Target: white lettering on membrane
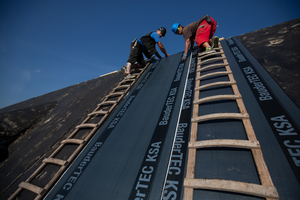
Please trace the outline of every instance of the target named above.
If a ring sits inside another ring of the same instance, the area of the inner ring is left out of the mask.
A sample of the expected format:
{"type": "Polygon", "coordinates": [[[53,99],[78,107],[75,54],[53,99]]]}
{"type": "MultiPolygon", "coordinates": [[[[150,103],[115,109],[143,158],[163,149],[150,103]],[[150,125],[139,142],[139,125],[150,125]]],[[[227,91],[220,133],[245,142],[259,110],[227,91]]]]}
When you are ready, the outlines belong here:
{"type": "MultiPolygon", "coordinates": [[[[95,151],[100,147],[102,146],[102,142],[96,142],[95,144],[86,155],[83,159],[82,161],[77,167],[71,176],[67,181],[68,182],[64,184],[63,189],[64,190],[70,190],[76,182],[86,166],[91,160],[91,159],[94,155],[95,151]]],[[[64,197],[63,195],[59,194],[57,194],[55,198],[55,200],[63,199],[64,197]]]]}
{"type": "Polygon", "coordinates": [[[169,95],[166,102],[164,111],[163,112],[164,114],[160,122],[159,121],[159,125],[167,125],[170,118],[171,110],[172,112],[174,102],[175,100],[175,96],[177,92],[177,88],[172,88],[170,91],[169,95]]]}
{"type": "Polygon", "coordinates": [[[175,77],[174,82],[179,81],[181,80],[181,76],[184,68],[184,63],[181,63],[179,66],[179,67],[176,73],[176,79],[175,77]]]}
{"type": "Polygon", "coordinates": [[[192,83],[194,79],[195,78],[189,78],[187,81],[186,90],[184,96],[184,98],[182,108],[183,110],[186,109],[190,108],[191,104],[192,93],[193,93],[192,83]]]}
{"type": "Polygon", "coordinates": [[[232,47],[231,49],[234,55],[238,58],[238,62],[243,62],[247,60],[245,58],[237,47],[232,47]]]}
{"type": "MultiPolygon", "coordinates": [[[[279,136],[297,136],[298,134],[292,126],[292,124],[286,119],[285,115],[280,115],[282,116],[279,116],[271,118],[271,120],[275,122],[273,125],[276,129],[277,132],[279,136]]],[[[283,142],[294,162],[297,167],[300,167],[300,140],[286,140],[283,142]]]]}
{"type": "Polygon", "coordinates": [[[249,66],[242,69],[247,76],[248,80],[252,85],[253,83],[253,88],[257,90],[260,96],[259,99],[261,101],[271,100],[273,99],[271,95],[268,91],[264,85],[260,80],[260,79],[251,66],[249,66]]]}
{"type": "Polygon", "coordinates": [[[152,73],[153,72],[148,72],[147,75],[146,75],[138,86],[137,88],[138,90],[141,89],[148,79],[152,73]]]}
{"type": "MultiPolygon", "coordinates": [[[[154,167],[150,165],[146,165],[142,167],[142,170],[135,188],[136,192],[136,195],[135,200],[142,200],[146,195],[144,190],[147,190],[149,186],[149,184],[151,180],[153,171],[154,171],[154,167]]],[[[163,142],[159,141],[151,144],[151,148],[148,150],[147,157],[146,161],[152,163],[152,162],[156,162],[157,157],[160,150],[161,144],[163,142]]]]}
{"type": "MultiPolygon", "coordinates": [[[[286,148],[294,163],[297,167],[300,167],[300,140],[295,139],[291,139],[291,137],[298,136],[298,132],[294,129],[292,125],[288,120],[285,115],[275,117],[271,118],[271,120],[275,122],[273,125],[275,128],[277,132],[278,136],[284,137],[286,136],[290,137],[290,138],[283,141],[283,144],[286,148]]],[[[259,101],[273,100],[273,98],[269,92],[251,66],[250,66],[242,68],[244,72],[247,76],[247,80],[248,78],[249,83],[253,84],[253,88],[257,90],[259,94],[259,101]]],[[[245,58],[237,47],[232,47],[231,49],[234,55],[238,58],[238,62],[243,62],[247,60],[245,58]]],[[[229,45],[233,45],[234,41],[230,38],[226,39],[229,45]]]]}
{"type": "Polygon", "coordinates": [[[108,127],[108,129],[114,128],[124,114],[135,97],[135,95],[134,95],[130,96],[130,97],[125,104],[117,114],[115,118],[112,121],[108,127]]]}
{"type": "Polygon", "coordinates": [[[225,40],[228,41],[228,45],[233,45],[234,44],[234,40],[233,42],[232,38],[229,38],[225,40]]]}
{"type": "MultiPolygon", "coordinates": [[[[182,174],[183,173],[182,168],[183,160],[182,145],[186,142],[184,139],[184,132],[188,125],[188,123],[182,123],[178,124],[178,129],[177,129],[175,141],[169,168],[168,174],[177,176],[182,174]]],[[[177,196],[178,189],[177,185],[179,185],[179,181],[172,180],[168,179],[165,184],[163,195],[163,200],[176,199],[178,195],[177,196]]]]}

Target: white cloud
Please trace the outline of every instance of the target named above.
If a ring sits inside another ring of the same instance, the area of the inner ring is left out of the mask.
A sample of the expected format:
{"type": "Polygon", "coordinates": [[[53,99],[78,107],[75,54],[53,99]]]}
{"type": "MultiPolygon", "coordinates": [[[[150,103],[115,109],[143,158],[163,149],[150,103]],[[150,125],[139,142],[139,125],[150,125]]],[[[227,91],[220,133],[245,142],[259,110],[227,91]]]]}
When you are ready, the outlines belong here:
{"type": "Polygon", "coordinates": [[[20,73],[21,77],[23,81],[27,82],[31,80],[31,71],[27,70],[21,70],[20,73]]]}

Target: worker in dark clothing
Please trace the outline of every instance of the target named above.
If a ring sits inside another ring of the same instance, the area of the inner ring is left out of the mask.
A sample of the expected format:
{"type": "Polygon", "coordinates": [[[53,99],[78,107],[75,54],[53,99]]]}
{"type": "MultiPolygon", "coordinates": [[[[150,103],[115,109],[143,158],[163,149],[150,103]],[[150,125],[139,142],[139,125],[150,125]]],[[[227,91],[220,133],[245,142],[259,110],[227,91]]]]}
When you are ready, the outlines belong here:
{"type": "Polygon", "coordinates": [[[194,45],[194,40],[200,49],[205,51],[205,53],[211,53],[216,51],[213,48],[218,46],[219,38],[215,36],[216,37],[212,38],[216,30],[217,26],[217,24],[215,20],[211,17],[207,15],[203,17],[197,21],[190,24],[184,27],[178,23],[174,23],[172,27],[172,31],[176,34],[180,35],[184,35],[183,36],[185,40],[185,50],[183,56],[181,60],[182,62],[186,60],[190,44],[192,49],[194,45]]]}
{"type": "Polygon", "coordinates": [[[170,54],[167,54],[166,50],[162,43],[161,44],[160,38],[166,34],[166,30],[164,27],[160,27],[156,32],[151,32],[144,36],[138,39],[133,40],[131,44],[131,48],[129,58],[126,65],[120,70],[126,75],[125,79],[134,78],[135,78],[135,76],[131,74],[131,69],[135,69],[137,68],[144,67],[145,65],[143,54],[144,54],[149,60],[154,53],[159,59],[162,58],[158,52],[157,52],[155,47],[156,43],[157,43],[160,49],[165,55],[167,58],[170,54]]]}

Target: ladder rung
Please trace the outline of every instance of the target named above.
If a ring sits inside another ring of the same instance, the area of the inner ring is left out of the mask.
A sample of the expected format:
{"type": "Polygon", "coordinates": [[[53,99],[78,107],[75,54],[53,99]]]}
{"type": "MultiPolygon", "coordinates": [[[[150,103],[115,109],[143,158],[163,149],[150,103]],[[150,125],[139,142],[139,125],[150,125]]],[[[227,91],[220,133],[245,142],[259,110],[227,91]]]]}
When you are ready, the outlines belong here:
{"type": "Polygon", "coordinates": [[[198,59],[201,59],[212,56],[217,55],[224,54],[221,52],[209,53],[207,54],[206,52],[202,52],[198,54],[198,56],[202,57],[198,59]]]}
{"type": "Polygon", "coordinates": [[[233,85],[237,83],[234,81],[223,81],[221,82],[217,82],[203,85],[197,88],[194,89],[197,90],[201,90],[211,87],[220,86],[224,86],[233,85]]]}
{"type": "MultiPolygon", "coordinates": [[[[125,79],[120,82],[120,83],[133,82],[134,79],[125,79]]],[[[120,84],[120,86],[121,86],[121,85],[120,84]]]]}
{"type": "Polygon", "coordinates": [[[215,139],[211,140],[208,140],[198,141],[191,143],[190,141],[189,146],[190,148],[194,148],[198,149],[201,148],[220,147],[231,147],[235,148],[254,149],[259,149],[260,147],[260,145],[258,141],[241,140],[223,139],[215,139]]]}
{"type": "Polygon", "coordinates": [[[88,116],[97,115],[103,114],[104,115],[108,113],[108,111],[99,110],[101,111],[96,111],[89,114],[88,115],[88,116]]]}
{"type": "Polygon", "coordinates": [[[272,200],[279,199],[277,191],[273,184],[261,151],[259,142],[257,140],[246,109],[244,105],[235,82],[224,52],[221,49],[222,54],[214,57],[207,55],[199,58],[197,68],[197,75],[196,79],[198,83],[194,90],[196,91],[194,101],[193,116],[197,116],[191,119],[192,125],[190,133],[190,140],[186,174],[186,178],[184,181],[184,189],[183,199],[188,200],[193,199],[194,193],[196,189],[221,191],[261,197],[272,200]],[[195,179],[196,170],[195,165],[197,162],[197,149],[206,148],[212,148],[210,147],[221,148],[219,147],[250,149],[249,152],[251,151],[260,181],[258,184],[229,180],[207,179],[195,179]],[[229,122],[232,120],[241,120],[244,126],[246,135],[251,140],[218,139],[197,141],[197,134],[202,133],[197,124],[203,122],[210,120],[224,120],[229,122]],[[213,101],[217,101],[228,100],[236,100],[236,104],[240,111],[236,113],[217,113],[202,115],[199,112],[202,106],[197,104],[213,101]],[[223,87],[221,86],[230,86],[234,90],[234,94],[220,94],[203,98],[200,98],[199,94],[200,90],[207,88],[210,89],[218,89],[223,87]],[[216,82],[212,83],[208,78],[215,78],[215,76],[228,76],[229,80],[222,82],[216,82]],[[203,79],[208,80],[209,85],[201,83],[203,79]],[[205,73],[201,72],[205,70],[205,73]]]}
{"type": "Polygon", "coordinates": [[[62,140],[64,141],[60,142],[64,144],[69,143],[81,144],[85,143],[85,140],[77,139],[65,139],[67,140],[62,140]]]}
{"type": "Polygon", "coordinates": [[[45,189],[37,186],[30,183],[25,182],[21,182],[19,185],[19,187],[33,192],[40,195],[44,195],[43,194],[45,191],[45,189]]]}
{"type": "Polygon", "coordinates": [[[220,100],[233,100],[242,98],[242,96],[240,95],[214,95],[216,96],[211,96],[199,99],[193,102],[195,104],[199,104],[211,101],[220,100]]]}
{"type": "MultiPolygon", "coordinates": [[[[220,47],[212,48],[215,50],[219,50],[223,49],[223,48],[219,46],[220,47]]],[[[221,38],[220,39],[221,41],[221,38]]]]}
{"type": "Polygon", "coordinates": [[[248,119],[249,117],[250,116],[246,113],[218,113],[214,114],[210,114],[197,117],[191,119],[193,120],[190,121],[195,122],[201,122],[210,120],[225,119],[248,119]]]}
{"type": "Polygon", "coordinates": [[[55,158],[45,158],[43,161],[43,163],[50,163],[59,165],[64,166],[68,163],[68,161],[55,158]]]}
{"type": "MultiPolygon", "coordinates": [[[[64,173],[65,167],[61,167],[55,174],[47,185],[43,188],[37,186],[30,183],[27,183],[31,180],[35,179],[40,172],[43,168],[46,163],[52,163],[60,165],[64,165],[68,162],[72,161],[80,152],[81,148],[84,144],[90,140],[94,133],[95,129],[93,129],[89,134],[85,135],[85,139],[76,139],[72,138],[73,132],[69,137],[69,138],[62,141],[60,146],[55,150],[55,154],[61,152],[61,147],[65,144],[71,143],[72,144],[80,144],[73,152],[68,159],[68,161],[61,160],[53,158],[44,158],[42,166],[35,170],[35,172],[26,180],[29,181],[20,183],[19,187],[12,195],[9,199],[15,199],[21,193],[23,189],[26,189],[40,195],[34,198],[36,199],[40,199],[43,197],[44,193],[48,192],[51,187],[54,183],[60,174],[64,173]]],[[[120,81],[118,86],[113,89],[112,94],[109,94],[108,97],[115,96],[120,100],[123,96],[118,97],[115,95],[122,95],[126,94],[123,91],[130,89],[135,80],[123,80],[122,82],[120,81]]],[[[103,122],[104,117],[96,124],[84,124],[77,126],[78,128],[83,127],[99,127],[103,122]]],[[[109,104],[113,104],[109,109],[111,110],[119,101],[107,101],[98,105],[109,104]]],[[[140,74],[152,64],[148,60],[145,67],[140,74]]],[[[99,111],[102,109],[98,109],[92,114],[99,113],[104,113],[104,111],[99,111]]],[[[88,117],[85,121],[89,120],[88,117]]]]}
{"type": "Polygon", "coordinates": [[[84,123],[76,126],[77,129],[82,128],[93,128],[97,127],[97,124],[89,123],[84,123]]]}
{"type": "Polygon", "coordinates": [[[129,82],[129,81],[134,82],[135,80],[135,78],[131,78],[126,80],[129,82]]]}
{"type": "Polygon", "coordinates": [[[275,187],[271,186],[267,186],[250,183],[236,181],[216,179],[185,179],[184,182],[184,186],[187,187],[197,189],[216,190],[220,191],[233,192],[243,194],[266,198],[272,198],[279,199],[278,193],[275,187]]]}
{"type": "Polygon", "coordinates": [[[200,80],[210,77],[215,76],[219,76],[232,74],[232,71],[224,71],[220,72],[215,72],[204,75],[201,76],[196,78],[196,80],[200,80]]]}
{"type": "Polygon", "coordinates": [[[209,62],[222,60],[225,58],[223,57],[217,57],[215,58],[207,59],[197,64],[199,65],[200,64],[201,65],[206,63],[209,62]]]}
{"type": "Polygon", "coordinates": [[[114,92],[116,93],[112,93],[106,96],[107,97],[119,96],[124,94],[124,92],[114,92]]]}
{"type": "Polygon", "coordinates": [[[137,68],[132,72],[135,73],[139,74],[143,69],[141,68],[137,68]],[[138,71],[139,71],[139,72],[138,73],[138,71]]]}
{"type": "MultiPolygon", "coordinates": [[[[122,89],[130,87],[130,85],[121,85],[117,87],[116,86],[116,91],[118,89],[122,89]]],[[[129,80],[133,80],[131,79],[126,79],[129,80]]]]}
{"type": "Polygon", "coordinates": [[[200,72],[211,68],[222,67],[226,66],[227,65],[229,64],[227,63],[220,63],[218,64],[213,64],[203,67],[199,69],[197,69],[197,72],[201,71],[200,72]]]}
{"type": "Polygon", "coordinates": [[[114,104],[118,101],[107,101],[103,102],[102,101],[99,105],[98,103],[98,106],[107,105],[114,104]]]}

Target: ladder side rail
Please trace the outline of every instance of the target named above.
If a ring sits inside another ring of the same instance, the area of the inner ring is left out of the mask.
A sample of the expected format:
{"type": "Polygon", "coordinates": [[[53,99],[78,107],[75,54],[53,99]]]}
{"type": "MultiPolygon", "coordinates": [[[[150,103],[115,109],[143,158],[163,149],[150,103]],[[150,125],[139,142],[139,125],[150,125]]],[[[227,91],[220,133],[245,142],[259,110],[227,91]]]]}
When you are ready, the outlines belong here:
{"type": "Polygon", "coordinates": [[[209,77],[218,76],[227,75],[233,72],[229,71],[225,71],[223,72],[216,72],[204,75],[200,77],[197,77],[196,80],[199,79],[199,80],[204,79],[209,77]]]}
{"type": "MultiPolygon", "coordinates": [[[[220,63],[216,64],[212,64],[196,70],[202,71],[212,68],[221,67],[225,67],[223,66],[228,65],[228,63],[220,63]]],[[[218,59],[221,60],[223,59],[218,59]]]]}
{"type": "Polygon", "coordinates": [[[193,190],[197,188],[202,189],[209,189],[233,192],[263,197],[269,200],[279,199],[278,192],[274,186],[263,156],[259,142],[258,142],[246,109],[235,81],[224,52],[222,48],[218,48],[221,52],[215,55],[221,55],[221,58],[211,58],[201,62],[201,59],[208,57],[212,55],[206,55],[198,58],[199,61],[197,70],[194,101],[194,108],[193,113],[189,146],[189,151],[187,165],[187,171],[184,186],[184,200],[188,200],[193,199],[193,190]],[[196,149],[201,148],[206,148],[208,147],[226,147],[250,149],[255,163],[261,184],[253,184],[233,181],[206,179],[195,179],[194,174],[196,158],[196,149]],[[248,140],[228,140],[221,139],[217,140],[197,141],[198,123],[203,121],[217,119],[221,119],[223,118],[234,118],[242,120],[248,140]],[[230,84],[233,91],[233,95],[217,95],[199,99],[200,90],[208,87],[221,85],[225,83],[225,82],[214,83],[200,86],[200,80],[208,77],[228,74],[230,84]],[[235,100],[239,109],[240,113],[222,113],[210,114],[203,116],[198,115],[199,104],[209,101],[220,100],[222,99],[231,99],[235,100]],[[225,66],[225,72],[221,72],[213,73],[202,76],[200,76],[200,72],[206,69],[222,66],[225,66]],[[205,64],[209,62],[217,61],[218,60],[223,60],[223,64],[214,64],[201,68],[202,64],[205,64]],[[249,188],[244,189],[245,186],[249,188]]]}
{"type": "MultiPolygon", "coordinates": [[[[195,175],[195,169],[196,153],[196,149],[192,148],[189,148],[188,153],[187,167],[186,174],[186,178],[193,179],[195,175]]],[[[196,142],[197,140],[197,135],[198,123],[194,122],[191,122],[191,129],[190,138],[190,142],[196,142]]],[[[184,187],[184,194],[183,199],[186,200],[192,200],[193,198],[193,188],[184,187]]],[[[192,116],[195,117],[199,116],[198,115],[199,104],[195,104],[193,107],[193,112],[192,116]]],[[[194,97],[194,101],[198,100],[198,98],[200,94],[200,90],[195,90],[194,97]]],[[[196,77],[200,77],[201,73],[199,69],[201,68],[201,65],[198,64],[197,66],[196,77]]],[[[200,79],[197,79],[195,83],[195,88],[200,87],[200,79]]]]}
{"type": "Polygon", "coordinates": [[[254,196],[260,197],[268,199],[277,199],[278,195],[277,196],[277,191],[275,187],[267,187],[262,185],[244,182],[235,181],[218,179],[185,179],[184,184],[186,187],[190,187],[196,189],[200,189],[213,190],[229,192],[236,193],[244,194],[254,196]]]}
{"type": "MultiPolygon", "coordinates": [[[[259,174],[260,180],[262,185],[269,186],[274,186],[273,182],[270,175],[264,159],[262,153],[261,149],[257,150],[258,149],[251,149],[255,163],[256,166],[259,174]]],[[[248,139],[257,141],[257,139],[251,123],[250,119],[242,119],[248,139]]],[[[247,113],[246,108],[242,99],[237,99],[236,101],[241,113],[247,113]]],[[[238,94],[240,95],[237,85],[233,85],[232,87],[234,94],[238,94]]],[[[234,74],[230,74],[228,75],[230,80],[235,81],[233,75],[234,74]]],[[[223,52],[222,57],[227,60],[226,58],[223,50],[220,50],[223,52]]],[[[230,69],[229,65],[225,67],[230,70],[230,69]]]]}
{"type": "MultiPolygon", "coordinates": [[[[115,93],[119,89],[126,89],[120,96],[112,105],[109,110],[107,114],[104,115],[98,123],[94,125],[92,130],[90,132],[82,141],[85,141],[78,145],[78,146],[71,155],[60,168],[55,174],[45,187],[42,188],[42,192],[34,199],[38,200],[41,199],[51,188],[72,162],[85,146],[86,142],[90,140],[95,133],[99,128],[100,126],[110,114],[131,88],[149,66],[151,63],[149,62],[139,73],[135,79],[125,80],[121,81],[112,91],[110,94],[115,93]],[[122,85],[123,83],[127,83],[130,82],[132,83],[126,85],[122,85]]],[[[24,189],[34,188],[30,191],[38,191],[41,187],[33,185],[30,183],[45,167],[50,162],[42,162],[42,164],[35,170],[31,176],[21,183],[17,190],[9,197],[9,200],[15,199],[24,189]]],[[[55,159],[55,156],[62,150],[65,145],[66,144],[62,141],[60,145],[50,155],[47,159],[55,159]]],[[[83,126],[78,125],[75,130],[66,138],[71,140],[78,132],[83,126]]],[[[81,125],[87,122],[91,119],[93,115],[87,115],[86,119],[82,123],[81,125]]],[[[107,95],[102,102],[107,101],[110,97],[115,95],[107,95]]],[[[97,112],[100,108],[99,103],[96,109],[92,112],[97,112]]],[[[54,164],[56,163],[51,163],[54,164]]]]}

